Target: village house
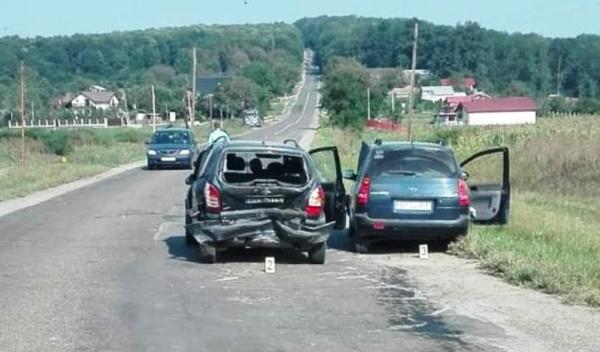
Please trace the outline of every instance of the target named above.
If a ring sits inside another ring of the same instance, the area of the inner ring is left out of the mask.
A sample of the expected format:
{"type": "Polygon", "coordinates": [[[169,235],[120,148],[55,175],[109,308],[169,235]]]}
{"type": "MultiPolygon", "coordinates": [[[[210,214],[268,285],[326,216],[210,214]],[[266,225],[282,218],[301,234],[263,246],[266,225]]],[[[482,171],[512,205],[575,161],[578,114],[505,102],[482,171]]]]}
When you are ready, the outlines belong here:
{"type": "MultiPolygon", "coordinates": [[[[411,87],[407,86],[405,87],[401,87],[393,88],[388,94],[396,100],[408,100],[409,98],[410,88],[411,87]]],[[[419,89],[415,87],[414,89],[413,87],[413,96],[415,96],[419,93],[419,89]]]]}
{"type": "Polygon", "coordinates": [[[448,78],[442,79],[440,81],[440,85],[443,86],[456,86],[467,91],[468,92],[473,92],[475,88],[476,84],[476,80],[473,78],[469,77],[465,77],[462,82],[452,82],[452,80],[448,78]]]}
{"type": "Polygon", "coordinates": [[[510,97],[506,98],[497,98],[480,100],[476,100],[461,103],[458,109],[459,113],[459,119],[469,125],[501,125],[524,124],[536,124],[536,119],[537,105],[533,99],[526,97],[510,97]]]}
{"type": "Polygon", "coordinates": [[[75,109],[95,108],[101,110],[108,110],[119,106],[119,100],[114,92],[105,89],[105,88],[98,86],[91,86],[88,90],[82,92],[73,99],[70,103],[71,107],[75,109]]]}
{"type": "Polygon", "coordinates": [[[463,97],[467,94],[463,92],[455,92],[453,86],[422,86],[421,89],[421,99],[425,101],[429,101],[435,103],[443,101],[450,97],[463,97]]]}

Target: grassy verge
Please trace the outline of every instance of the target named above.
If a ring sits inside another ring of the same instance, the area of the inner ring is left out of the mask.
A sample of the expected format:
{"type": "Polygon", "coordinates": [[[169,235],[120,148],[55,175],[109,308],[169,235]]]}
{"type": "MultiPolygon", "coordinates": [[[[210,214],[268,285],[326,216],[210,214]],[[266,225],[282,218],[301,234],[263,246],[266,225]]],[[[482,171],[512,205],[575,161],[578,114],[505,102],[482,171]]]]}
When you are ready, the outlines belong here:
{"type": "Polygon", "coordinates": [[[26,158],[22,162],[20,158],[20,140],[13,131],[1,131],[0,136],[0,192],[0,201],[27,195],[34,192],[100,173],[117,166],[138,160],[142,160],[145,156],[145,146],[142,142],[148,139],[150,132],[146,130],[118,129],[100,130],[44,131],[32,131],[28,133],[26,141],[26,158]]]}
{"type": "MultiPolygon", "coordinates": [[[[487,147],[506,145],[511,148],[511,157],[513,196],[510,225],[504,226],[473,226],[470,234],[452,247],[452,254],[479,259],[484,268],[512,283],[562,295],[569,302],[600,306],[600,206],[597,200],[600,192],[600,117],[583,117],[579,118],[542,119],[534,126],[499,127],[491,128],[437,128],[424,124],[415,126],[416,139],[428,141],[444,140],[451,145],[460,159],[487,147]]],[[[356,168],[356,162],[361,140],[372,142],[376,138],[387,140],[405,140],[405,134],[368,131],[347,131],[325,126],[319,129],[314,145],[336,144],[339,148],[344,168],[356,168]]],[[[491,161],[478,165],[478,173],[494,176],[497,172],[491,161]]]]}
{"type": "MultiPolygon", "coordinates": [[[[20,131],[0,130],[0,201],[27,195],[37,191],[101,173],[117,166],[144,159],[146,147],[143,143],[148,140],[153,132],[149,129],[132,129],[117,128],[113,129],[49,130],[27,130],[26,141],[26,158],[22,162],[20,155],[20,131]]],[[[225,119],[224,128],[232,135],[241,134],[250,128],[241,124],[239,119],[225,119]]],[[[209,123],[192,128],[199,143],[206,141],[211,130],[209,123]]]]}

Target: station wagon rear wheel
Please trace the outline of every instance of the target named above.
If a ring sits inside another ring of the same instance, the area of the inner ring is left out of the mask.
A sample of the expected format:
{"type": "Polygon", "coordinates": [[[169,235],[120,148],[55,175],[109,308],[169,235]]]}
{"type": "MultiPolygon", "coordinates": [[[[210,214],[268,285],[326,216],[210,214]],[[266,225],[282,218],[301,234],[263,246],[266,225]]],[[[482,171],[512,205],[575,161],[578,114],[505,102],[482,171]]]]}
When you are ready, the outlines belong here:
{"type": "Polygon", "coordinates": [[[369,249],[369,243],[364,241],[355,241],[354,244],[354,248],[355,252],[360,254],[364,254],[368,253],[369,249]]]}
{"type": "Polygon", "coordinates": [[[326,252],[327,246],[326,241],[322,243],[314,246],[309,250],[308,255],[308,256],[310,263],[315,264],[324,264],[326,259],[326,252]]]}
{"type": "Polygon", "coordinates": [[[192,233],[186,226],[191,224],[191,218],[186,213],[185,221],[186,225],[185,232],[185,241],[187,245],[196,245],[198,244],[194,237],[192,233]]]}
{"type": "Polygon", "coordinates": [[[200,262],[208,264],[212,264],[216,262],[216,249],[214,245],[208,244],[201,244],[200,247],[200,262]]]}

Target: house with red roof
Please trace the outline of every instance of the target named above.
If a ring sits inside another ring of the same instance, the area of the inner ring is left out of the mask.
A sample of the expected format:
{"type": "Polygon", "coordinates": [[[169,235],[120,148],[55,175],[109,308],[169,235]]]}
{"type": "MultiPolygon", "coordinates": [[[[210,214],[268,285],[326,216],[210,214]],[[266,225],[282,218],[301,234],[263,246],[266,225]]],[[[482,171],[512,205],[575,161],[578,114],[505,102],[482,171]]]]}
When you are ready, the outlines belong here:
{"type": "MultiPolygon", "coordinates": [[[[464,88],[467,92],[469,92],[473,91],[476,85],[476,81],[474,78],[470,77],[465,77],[463,80],[462,85],[461,83],[457,83],[457,84],[460,88],[464,88]]],[[[440,80],[440,85],[443,86],[452,86],[454,85],[451,79],[447,78],[440,80]]]]}
{"type": "Polygon", "coordinates": [[[468,102],[461,102],[458,108],[460,118],[464,124],[473,125],[502,125],[525,124],[536,124],[537,106],[535,101],[528,97],[508,97],[506,98],[497,98],[481,100],[475,100],[468,102]]]}

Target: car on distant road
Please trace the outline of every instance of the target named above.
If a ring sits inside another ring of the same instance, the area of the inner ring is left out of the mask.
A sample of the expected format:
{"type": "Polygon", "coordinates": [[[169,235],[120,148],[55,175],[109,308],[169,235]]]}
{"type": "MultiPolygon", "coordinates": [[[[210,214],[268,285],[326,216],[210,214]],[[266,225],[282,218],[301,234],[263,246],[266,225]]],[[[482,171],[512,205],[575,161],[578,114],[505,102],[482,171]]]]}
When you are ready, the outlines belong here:
{"type": "Polygon", "coordinates": [[[198,153],[197,146],[193,133],[187,129],[177,128],[167,128],[156,131],[148,142],[147,157],[147,169],[151,170],[162,167],[176,167],[193,168],[193,162],[198,153]]]}
{"type": "Polygon", "coordinates": [[[309,262],[317,264],[325,263],[326,243],[332,228],[344,228],[346,223],[345,193],[337,147],[324,147],[307,152],[294,141],[279,143],[256,141],[231,141],[220,139],[202,151],[196,163],[194,173],[185,180],[190,187],[185,202],[186,224],[185,241],[190,245],[200,244],[201,262],[214,263],[218,253],[232,247],[253,248],[261,247],[290,248],[308,252],[309,262]]]}
{"type": "Polygon", "coordinates": [[[244,124],[253,127],[262,127],[263,123],[263,121],[257,109],[250,109],[248,110],[243,111],[242,115],[244,124]]]}
{"type": "Polygon", "coordinates": [[[343,171],[344,177],[355,182],[347,201],[349,210],[350,226],[349,235],[354,240],[355,250],[362,253],[367,252],[371,243],[380,241],[397,240],[442,240],[448,242],[468,233],[470,221],[502,224],[507,222],[510,204],[509,151],[504,147],[485,150],[476,154],[459,164],[450,148],[439,144],[408,142],[394,142],[386,143],[379,140],[372,144],[363,143],[359,156],[358,171],[348,170],[343,171]],[[493,184],[466,184],[469,174],[461,168],[482,156],[500,153],[502,160],[502,182],[493,184]]]}

